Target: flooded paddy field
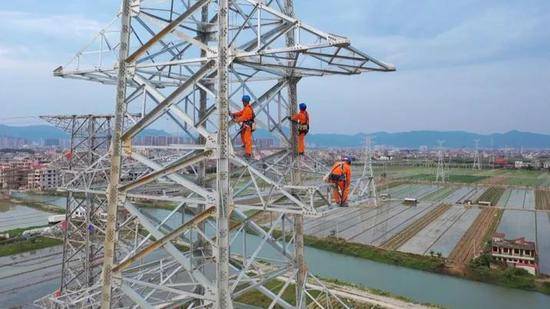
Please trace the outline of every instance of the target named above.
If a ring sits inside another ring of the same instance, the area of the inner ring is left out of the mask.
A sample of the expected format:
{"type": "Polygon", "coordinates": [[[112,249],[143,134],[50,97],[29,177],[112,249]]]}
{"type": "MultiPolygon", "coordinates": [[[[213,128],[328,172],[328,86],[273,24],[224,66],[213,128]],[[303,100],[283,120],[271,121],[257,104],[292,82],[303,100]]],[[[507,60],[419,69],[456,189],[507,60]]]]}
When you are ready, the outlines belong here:
{"type": "MultiPolygon", "coordinates": [[[[404,233],[413,234],[404,236],[406,241],[398,246],[396,250],[418,254],[440,254],[444,257],[448,257],[483,210],[476,205],[468,206],[468,202],[475,203],[490,187],[476,185],[452,186],[424,184],[402,184],[383,191],[391,196],[391,200],[380,203],[379,208],[367,207],[357,207],[338,209],[325,217],[305,220],[305,233],[312,236],[325,237],[331,235],[353,242],[376,246],[382,246],[392,238],[404,233]],[[420,201],[416,206],[404,205],[402,201],[405,197],[416,198],[420,201]],[[434,216],[430,214],[441,205],[453,205],[449,208],[434,216]],[[407,228],[427,220],[431,220],[423,224],[421,230],[411,232],[407,228]]],[[[497,223],[497,232],[505,233],[507,239],[524,238],[537,243],[541,273],[550,274],[550,222],[550,212],[535,212],[535,193],[533,189],[523,188],[507,188],[501,196],[497,206],[505,208],[501,220],[497,223]]]]}
{"type": "Polygon", "coordinates": [[[466,209],[460,206],[453,206],[441,216],[434,221],[399,248],[399,251],[414,253],[418,254],[441,253],[443,257],[447,257],[472,223],[482,210],[475,208],[466,209]]]}

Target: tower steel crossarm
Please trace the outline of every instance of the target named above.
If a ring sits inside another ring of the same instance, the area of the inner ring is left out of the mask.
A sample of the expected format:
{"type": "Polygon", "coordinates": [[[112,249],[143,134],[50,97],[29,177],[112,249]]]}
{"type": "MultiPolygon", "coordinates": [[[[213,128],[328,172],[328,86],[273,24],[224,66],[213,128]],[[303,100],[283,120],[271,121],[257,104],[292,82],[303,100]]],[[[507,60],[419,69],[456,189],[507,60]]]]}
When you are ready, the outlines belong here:
{"type": "Polygon", "coordinates": [[[118,18],[121,26],[118,30],[116,21],[104,30],[67,65],[55,69],[54,75],[117,85],[117,105],[109,152],[103,152],[99,159],[87,165],[79,175],[102,174],[103,181],[82,191],[103,197],[102,236],[85,241],[99,249],[103,266],[101,280],[43,299],[40,303],[66,306],[139,307],[206,306],[229,309],[236,302],[246,302],[248,293],[256,290],[270,300],[271,305],[285,308],[313,306],[350,308],[350,303],[337,298],[308,273],[303,258],[303,216],[323,216],[329,203],[326,194],[327,186],[319,181],[324,168],[308,156],[298,157],[296,151],[295,129],[286,118],[296,111],[298,81],[305,76],[349,75],[372,71],[393,71],[394,67],[377,60],[352,47],[348,38],[323,32],[299,20],[294,14],[292,1],[212,0],[177,1],[125,0],[118,18]],[[264,156],[256,149],[257,157],[250,161],[244,160],[234,141],[241,128],[229,118],[229,112],[238,108],[242,93],[251,95],[258,127],[277,136],[282,150],[264,156]],[[150,128],[174,126],[192,140],[191,144],[159,146],[138,145],[136,141],[150,128]],[[297,299],[289,301],[281,296],[290,288],[296,289],[297,299]],[[145,208],[139,205],[153,206],[163,201],[169,209],[145,208]],[[322,288],[315,293],[310,292],[309,281],[322,288]],[[291,276],[295,284],[280,282],[281,278],[291,276]],[[139,111],[142,117],[128,117],[139,111]]]}

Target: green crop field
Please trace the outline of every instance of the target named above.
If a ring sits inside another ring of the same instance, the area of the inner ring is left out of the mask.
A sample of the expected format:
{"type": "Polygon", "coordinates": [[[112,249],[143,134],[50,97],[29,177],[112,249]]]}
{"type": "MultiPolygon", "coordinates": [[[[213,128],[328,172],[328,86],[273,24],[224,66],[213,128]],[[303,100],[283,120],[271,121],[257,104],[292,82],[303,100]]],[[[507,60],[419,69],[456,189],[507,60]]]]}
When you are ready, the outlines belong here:
{"type": "Polygon", "coordinates": [[[493,205],[496,205],[500,199],[505,190],[504,188],[490,187],[492,188],[487,189],[475,202],[475,203],[484,202],[490,202],[492,206],[493,205]]]}
{"type": "MultiPolygon", "coordinates": [[[[536,170],[514,170],[492,169],[475,170],[466,168],[463,169],[457,168],[447,170],[448,181],[458,183],[476,183],[481,182],[489,184],[496,184],[522,186],[534,187],[535,186],[546,186],[550,187],[550,173],[536,170]]],[[[375,175],[382,175],[384,172],[387,178],[408,181],[435,181],[435,176],[436,172],[435,168],[417,167],[406,167],[389,166],[385,167],[375,167],[375,175]]]]}

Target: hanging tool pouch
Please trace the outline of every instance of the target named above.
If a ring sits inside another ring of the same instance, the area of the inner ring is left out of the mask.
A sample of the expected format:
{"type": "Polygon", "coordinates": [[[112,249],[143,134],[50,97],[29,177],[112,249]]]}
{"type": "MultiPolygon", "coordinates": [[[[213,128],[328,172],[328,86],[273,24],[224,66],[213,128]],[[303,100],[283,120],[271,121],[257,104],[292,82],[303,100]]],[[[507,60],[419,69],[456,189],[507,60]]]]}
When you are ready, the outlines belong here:
{"type": "Polygon", "coordinates": [[[253,133],[256,129],[255,117],[255,113],[253,111],[252,117],[253,118],[249,120],[244,122],[243,124],[251,128],[251,130],[253,133]]]}
{"type": "Polygon", "coordinates": [[[334,170],[329,174],[328,179],[330,182],[337,183],[341,181],[345,181],[346,179],[346,177],[343,171],[344,171],[343,164],[340,164],[340,166],[341,174],[338,174],[334,173],[334,170]]]}
{"type": "Polygon", "coordinates": [[[307,134],[309,131],[309,124],[298,124],[297,129],[299,134],[307,134]]]}

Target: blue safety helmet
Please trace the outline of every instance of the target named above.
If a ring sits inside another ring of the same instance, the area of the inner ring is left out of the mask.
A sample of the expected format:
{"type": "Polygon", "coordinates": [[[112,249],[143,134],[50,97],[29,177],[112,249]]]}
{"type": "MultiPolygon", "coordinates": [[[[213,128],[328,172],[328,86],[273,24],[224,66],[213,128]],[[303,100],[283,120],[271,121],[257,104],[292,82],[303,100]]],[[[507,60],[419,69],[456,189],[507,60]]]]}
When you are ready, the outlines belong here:
{"type": "Polygon", "coordinates": [[[243,95],[242,100],[243,103],[250,103],[251,99],[252,98],[248,95],[243,95]]]}
{"type": "Polygon", "coordinates": [[[307,109],[307,105],[305,103],[301,103],[299,104],[299,108],[301,111],[305,111],[307,109]]]}
{"type": "Polygon", "coordinates": [[[349,164],[351,164],[352,160],[350,156],[344,156],[343,158],[342,156],[342,161],[344,161],[348,163],[349,164]]]}

